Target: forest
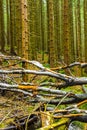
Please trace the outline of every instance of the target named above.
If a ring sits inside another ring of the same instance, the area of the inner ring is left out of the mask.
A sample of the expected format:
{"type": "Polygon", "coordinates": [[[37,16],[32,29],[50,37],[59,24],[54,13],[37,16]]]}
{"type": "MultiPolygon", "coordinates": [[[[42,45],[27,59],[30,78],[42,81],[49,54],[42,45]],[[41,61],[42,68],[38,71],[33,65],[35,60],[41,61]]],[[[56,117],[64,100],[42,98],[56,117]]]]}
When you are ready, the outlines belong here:
{"type": "Polygon", "coordinates": [[[0,130],[87,130],[87,0],[0,0],[0,130]]]}

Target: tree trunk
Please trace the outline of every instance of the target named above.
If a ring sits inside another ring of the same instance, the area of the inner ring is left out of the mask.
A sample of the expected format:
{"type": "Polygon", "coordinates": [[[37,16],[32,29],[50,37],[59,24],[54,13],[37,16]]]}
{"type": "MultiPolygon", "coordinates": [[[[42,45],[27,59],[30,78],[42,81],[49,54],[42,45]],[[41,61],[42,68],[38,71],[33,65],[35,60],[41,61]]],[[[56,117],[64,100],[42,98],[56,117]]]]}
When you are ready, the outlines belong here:
{"type": "Polygon", "coordinates": [[[1,42],[0,40],[1,44],[0,42],[1,46],[1,52],[4,52],[5,50],[5,25],[4,21],[5,23],[4,18],[4,1],[2,0],[0,0],[0,5],[1,19],[1,42]]]}
{"type": "Polygon", "coordinates": [[[48,39],[49,53],[49,59],[50,67],[54,67],[55,65],[55,56],[54,43],[54,18],[53,5],[53,0],[47,0],[47,6],[48,20],[48,39]]]}
{"type": "Polygon", "coordinates": [[[64,0],[64,18],[63,23],[64,21],[63,25],[64,23],[63,28],[64,26],[63,30],[64,28],[64,35],[63,33],[64,39],[64,63],[68,65],[70,62],[70,43],[71,45],[70,36],[70,27],[69,14],[69,1],[68,0],[64,0]]]}
{"type": "MultiPolygon", "coordinates": [[[[28,46],[29,42],[28,35],[28,18],[27,14],[28,16],[27,11],[27,0],[21,0],[21,15],[22,19],[21,17],[22,23],[22,57],[26,59],[28,59],[28,46]]],[[[27,69],[28,68],[28,64],[24,62],[23,63],[23,67],[27,69]]],[[[24,75],[23,78],[24,82],[25,81],[29,80],[27,78],[29,77],[26,75],[24,75]]]]}

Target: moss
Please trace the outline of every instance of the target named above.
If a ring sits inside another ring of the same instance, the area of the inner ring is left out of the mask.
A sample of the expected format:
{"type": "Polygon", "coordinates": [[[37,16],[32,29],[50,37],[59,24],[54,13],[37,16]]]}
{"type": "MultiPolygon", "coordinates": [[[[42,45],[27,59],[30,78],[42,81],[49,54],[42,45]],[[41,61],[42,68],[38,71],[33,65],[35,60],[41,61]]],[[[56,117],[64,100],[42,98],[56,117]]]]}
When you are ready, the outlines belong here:
{"type": "Polygon", "coordinates": [[[6,126],[6,124],[5,123],[1,123],[0,126],[0,128],[5,128],[6,126]]]}
{"type": "Polygon", "coordinates": [[[74,127],[75,125],[76,127],[82,129],[80,130],[84,130],[84,124],[86,124],[78,121],[75,121],[72,123],[74,127]]]}
{"type": "Polygon", "coordinates": [[[84,104],[83,104],[78,108],[83,109],[87,110],[87,103],[86,103],[84,104]]]}
{"type": "Polygon", "coordinates": [[[67,92],[71,92],[70,91],[73,93],[79,94],[83,92],[81,86],[79,85],[75,86],[69,86],[63,89],[60,89],[67,92]]]}

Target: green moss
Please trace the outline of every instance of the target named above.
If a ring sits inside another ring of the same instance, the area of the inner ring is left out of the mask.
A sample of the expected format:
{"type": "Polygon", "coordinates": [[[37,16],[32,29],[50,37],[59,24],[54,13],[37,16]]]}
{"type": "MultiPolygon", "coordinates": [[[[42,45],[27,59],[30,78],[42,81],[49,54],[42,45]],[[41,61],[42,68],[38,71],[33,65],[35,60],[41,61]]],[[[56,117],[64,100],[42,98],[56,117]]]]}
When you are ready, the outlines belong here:
{"type": "Polygon", "coordinates": [[[83,109],[87,110],[87,103],[82,104],[79,108],[81,109],[83,109]]]}
{"type": "Polygon", "coordinates": [[[70,92],[78,94],[83,93],[82,88],[81,90],[81,86],[77,85],[79,86],[69,86],[63,89],[60,89],[67,92],[70,92]]]}
{"type": "Polygon", "coordinates": [[[50,68],[50,64],[46,63],[45,62],[44,67],[49,68],[50,68]]]}
{"type": "Polygon", "coordinates": [[[65,74],[65,71],[63,70],[59,70],[59,73],[64,74],[65,74]]]}
{"type": "Polygon", "coordinates": [[[5,128],[5,124],[3,123],[1,123],[0,126],[0,128],[5,128]]]}
{"type": "Polygon", "coordinates": [[[86,124],[78,121],[75,121],[72,123],[74,127],[75,125],[76,127],[82,129],[80,130],[84,130],[84,124],[86,124]]]}

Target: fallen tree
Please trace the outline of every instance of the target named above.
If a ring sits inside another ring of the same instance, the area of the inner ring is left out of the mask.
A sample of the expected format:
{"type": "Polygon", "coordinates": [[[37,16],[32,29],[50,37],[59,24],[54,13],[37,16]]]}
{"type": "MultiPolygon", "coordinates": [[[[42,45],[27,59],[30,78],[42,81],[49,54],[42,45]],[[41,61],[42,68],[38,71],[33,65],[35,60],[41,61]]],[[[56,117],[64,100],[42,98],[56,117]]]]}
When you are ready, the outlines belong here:
{"type": "MultiPolygon", "coordinates": [[[[27,96],[32,97],[26,102],[31,103],[37,103],[35,102],[41,103],[41,101],[43,105],[42,105],[40,110],[42,111],[45,109],[50,113],[49,116],[51,116],[55,119],[67,118],[70,122],[73,121],[78,120],[76,121],[86,122],[87,124],[87,110],[82,109],[79,107],[83,104],[87,103],[87,93],[86,88],[87,87],[81,88],[85,90],[81,92],[83,93],[75,93],[70,90],[66,92],[65,88],[72,86],[72,90],[74,86],[82,85],[81,86],[87,84],[87,77],[77,77],[69,75],[63,74],[56,72],[56,70],[63,69],[71,68],[72,67],[78,65],[82,68],[86,67],[87,65],[87,63],[82,63],[76,62],[71,64],[67,66],[65,66],[49,69],[45,67],[40,63],[36,61],[29,61],[20,57],[18,57],[12,56],[14,57],[8,56],[3,56],[0,56],[3,62],[3,59],[7,61],[10,60],[17,60],[17,63],[13,63],[13,64],[0,67],[0,90],[4,91],[10,91],[22,93],[27,96]],[[34,81],[37,76],[51,77],[59,81],[57,82],[47,81],[36,84],[33,82],[23,82],[23,80],[20,84],[16,82],[15,81],[15,77],[11,77],[14,75],[21,75],[22,77],[22,74],[27,74],[31,75],[32,73],[35,77],[34,78],[34,81]],[[12,68],[9,67],[14,66],[22,62],[26,62],[35,66],[39,69],[37,70],[30,70],[20,67],[22,68],[16,68],[18,67],[12,68]],[[64,106],[66,107],[62,110],[63,109],[58,110],[58,107],[61,105],[67,105],[65,104],[69,105],[68,107],[64,106]],[[47,105],[46,108],[45,107],[44,109],[44,104],[47,105]],[[49,105],[54,105],[50,107],[49,106],[49,105]],[[74,105],[71,105],[72,104],[74,105]]],[[[49,123],[49,126],[43,127],[41,129],[43,128],[44,130],[48,128],[50,128],[57,125],[58,126],[59,126],[65,123],[68,121],[64,122],[55,123],[51,125],[49,123]]],[[[38,111],[39,114],[43,114],[43,112],[42,113],[38,111]]],[[[45,112],[44,114],[46,114],[45,112]]]]}

